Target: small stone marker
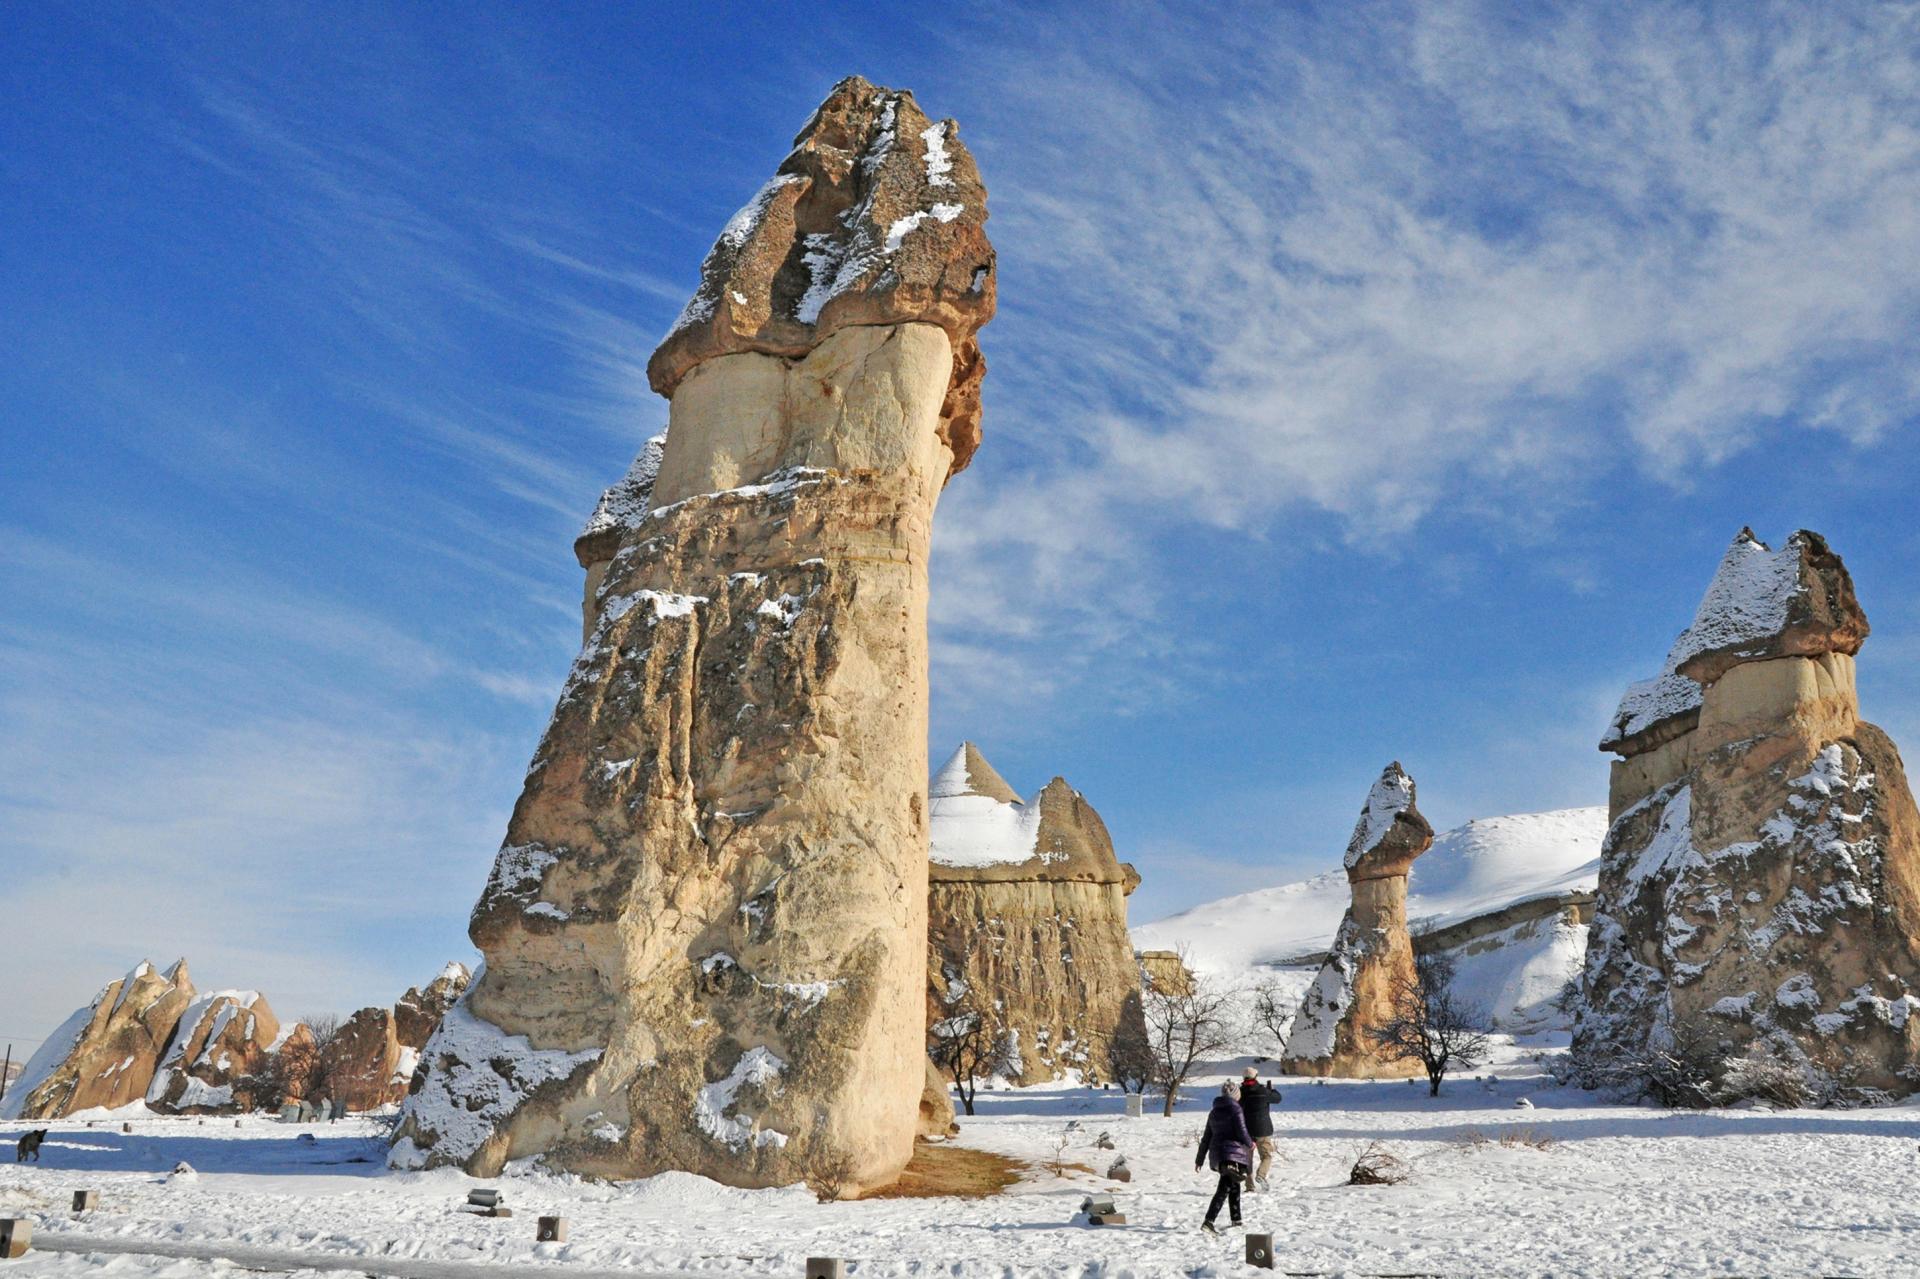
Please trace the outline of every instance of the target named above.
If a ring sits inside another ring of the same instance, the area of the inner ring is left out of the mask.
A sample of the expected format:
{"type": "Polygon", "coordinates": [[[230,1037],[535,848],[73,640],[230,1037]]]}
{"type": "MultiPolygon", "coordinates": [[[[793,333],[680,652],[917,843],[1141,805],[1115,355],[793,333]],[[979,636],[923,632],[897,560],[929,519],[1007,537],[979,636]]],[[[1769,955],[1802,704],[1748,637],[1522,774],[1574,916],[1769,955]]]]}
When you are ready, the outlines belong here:
{"type": "Polygon", "coordinates": [[[1106,1174],[1109,1179],[1130,1184],[1132,1176],[1130,1168],[1124,1156],[1117,1156],[1110,1166],[1106,1174]]]}
{"type": "Polygon", "coordinates": [[[301,1108],[298,1104],[286,1104],[281,1107],[279,1118],[282,1123],[294,1123],[299,1121],[301,1108]]]}
{"type": "Polygon", "coordinates": [[[510,1218],[514,1216],[514,1211],[510,1208],[503,1205],[486,1210],[482,1215],[492,1218],[510,1218]]]}
{"type": "Polygon", "coordinates": [[[98,1190],[76,1190],[73,1194],[71,1211],[77,1214],[87,1212],[97,1208],[99,1200],[98,1190]]]}
{"type": "Polygon", "coordinates": [[[236,1129],[242,1127],[242,1121],[238,1119],[234,1119],[234,1126],[236,1129]]]}
{"type": "Polygon", "coordinates": [[[1144,1113],[1144,1099],[1142,1095],[1137,1093],[1129,1093],[1126,1098],[1126,1117],[1131,1118],[1142,1118],[1144,1113]]]}
{"type": "Polygon", "coordinates": [[[561,1243],[568,1242],[568,1219],[560,1216],[543,1216],[538,1219],[536,1241],[561,1243]]]}
{"type": "Polygon", "coordinates": [[[30,1248],[32,1227],[28,1220],[7,1218],[0,1220],[0,1259],[17,1259],[25,1255],[30,1248]]]}
{"type": "Polygon", "coordinates": [[[467,1201],[468,1205],[477,1207],[490,1208],[497,1207],[501,1200],[501,1193],[498,1189],[486,1188],[481,1188],[468,1191],[467,1201]]]}
{"type": "Polygon", "coordinates": [[[133,1131],[133,1125],[129,1122],[123,1122],[122,1128],[122,1132],[126,1134],[131,1134],[133,1131]]]}
{"type": "Polygon", "coordinates": [[[1109,1133],[1103,1131],[1098,1136],[1095,1143],[1096,1148],[1106,1150],[1111,1150],[1115,1149],[1115,1142],[1109,1133]]]}
{"type": "Polygon", "coordinates": [[[1087,1215],[1088,1226],[1126,1225],[1127,1221],[1125,1215],[1119,1212],[1111,1196],[1096,1195],[1087,1197],[1081,1205],[1081,1211],[1087,1215]]]}
{"type": "Polygon", "coordinates": [[[1245,1238],[1247,1264],[1259,1268],[1273,1270],[1275,1265],[1272,1235],[1250,1233],[1245,1238]]]}
{"type": "Polygon", "coordinates": [[[846,1265],[844,1260],[837,1258],[809,1257],[806,1262],[805,1279],[846,1279],[846,1265]]]}

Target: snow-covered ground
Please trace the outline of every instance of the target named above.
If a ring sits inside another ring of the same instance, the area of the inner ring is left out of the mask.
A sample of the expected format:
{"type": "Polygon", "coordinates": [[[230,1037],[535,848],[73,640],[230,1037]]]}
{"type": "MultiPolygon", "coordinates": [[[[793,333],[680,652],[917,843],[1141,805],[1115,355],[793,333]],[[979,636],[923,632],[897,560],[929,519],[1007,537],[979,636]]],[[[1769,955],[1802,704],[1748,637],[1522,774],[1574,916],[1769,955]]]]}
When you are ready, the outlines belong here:
{"type": "MultiPolygon", "coordinates": [[[[1005,1195],[985,1200],[928,1199],[819,1204],[803,1189],[742,1192],[676,1173],[616,1186],[530,1173],[499,1180],[515,1217],[488,1221],[457,1210],[475,1181],[453,1172],[384,1173],[374,1121],[294,1127],[263,1120],[143,1119],[125,1136],[117,1123],[55,1125],[42,1166],[0,1164],[0,1215],[26,1214],[39,1232],[107,1236],[114,1244],[246,1253],[258,1273],[303,1273],[293,1262],[261,1266],[276,1250],[359,1261],[384,1273],[477,1274],[487,1264],[521,1274],[564,1276],[616,1271],[798,1276],[809,1254],[850,1258],[853,1276],[1075,1276],[1079,1279],[1246,1274],[1240,1237],[1211,1238],[1196,1231],[1213,1179],[1194,1174],[1191,1157],[1208,1096],[1229,1065],[1185,1100],[1174,1118],[1124,1119],[1119,1094],[1060,1086],[984,1093],[960,1141],[1046,1164],[1067,1121],[1078,1121],[1065,1158],[1100,1169],[1123,1153],[1135,1172],[1131,1185],[1042,1169],[1005,1195]],[[1073,1223],[1082,1196],[1111,1190],[1130,1222],[1124,1228],[1091,1228],[1073,1223]],[[556,1211],[572,1220],[569,1244],[533,1244],[536,1216],[556,1211]],[[73,1189],[99,1188],[101,1209],[76,1221],[65,1210],[73,1189]],[[198,1175],[168,1180],[167,1171],[184,1159],[198,1175]],[[1099,1133],[1111,1133],[1117,1151],[1094,1149],[1099,1133]]],[[[1461,1079],[1430,1100],[1423,1084],[1283,1081],[1282,1154],[1271,1193],[1247,1199],[1248,1228],[1274,1233],[1281,1270],[1343,1274],[1538,1275],[1910,1275],[1920,1271],[1920,1110],[1687,1113],[1602,1105],[1591,1094],[1553,1087],[1538,1058],[1559,1049],[1504,1040],[1488,1081],[1461,1079]],[[1411,1179],[1396,1187],[1344,1185],[1356,1152],[1375,1140],[1410,1163],[1411,1179]],[[1525,1135],[1547,1145],[1500,1144],[1499,1137],[1525,1135]]],[[[122,1255],[33,1253],[0,1276],[200,1276],[243,1272],[216,1262],[122,1255]]]]}

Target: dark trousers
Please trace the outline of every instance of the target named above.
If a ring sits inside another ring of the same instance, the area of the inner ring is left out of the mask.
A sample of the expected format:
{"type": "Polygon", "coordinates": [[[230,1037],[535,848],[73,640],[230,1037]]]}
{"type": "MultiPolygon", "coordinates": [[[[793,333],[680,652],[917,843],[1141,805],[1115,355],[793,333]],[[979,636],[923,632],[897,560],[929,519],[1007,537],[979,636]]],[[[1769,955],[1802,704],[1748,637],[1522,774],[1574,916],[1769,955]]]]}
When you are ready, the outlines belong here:
{"type": "Polygon", "coordinates": [[[1241,1224],[1240,1171],[1238,1165],[1229,1165],[1221,1174],[1207,1211],[1205,1221],[1210,1224],[1216,1220],[1223,1202],[1229,1206],[1231,1224],[1241,1224]]]}

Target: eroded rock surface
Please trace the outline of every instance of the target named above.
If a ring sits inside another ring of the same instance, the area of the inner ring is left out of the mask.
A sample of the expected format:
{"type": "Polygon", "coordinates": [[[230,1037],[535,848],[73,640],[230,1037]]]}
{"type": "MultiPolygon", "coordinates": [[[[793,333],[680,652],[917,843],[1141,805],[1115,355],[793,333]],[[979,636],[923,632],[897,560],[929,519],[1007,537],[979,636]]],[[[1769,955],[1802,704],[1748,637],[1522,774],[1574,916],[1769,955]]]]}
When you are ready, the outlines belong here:
{"type": "Polygon", "coordinates": [[[1725,1097],[1737,1095],[1756,1071],[1787,1070],[1817,1096],[1906,1094],[1920,1081],[1920,822],[1897,749],[1879,728],[1860,720],[1853,661],[1870,630],[1845,567],[1819,535],[1802,530],[1776,551],[1744,529],[1728,550],[1693,621],[1670,651],[1661,679],[1630,688],[1601,746],[1622,756],[1612,766],[1611,813],[1574,1043],[1574,1062],[1588,1085],[1633,1085],[1639,1063],[1662,1051],[1714,1063],[1725,1097]],[[1650,694],[1664,680],[1668,696],[1650,694]]]}
{"type": "Polygon", "coordinates": [[[144,1100],[175,1028],[196,994],[183,958],[163,973],[144,961],[124,977],[109,984],[88,1007],[82,1009],[46,1039],[0,1107],[0,1116],[11,1119],[56,1119],[91,1108],[116,1108],[144,1100]]]}
{"type": "Polygon", "coordinates": [[[180,1016],[163,1058],[145,1095],[149,1108],[165,1113],[200,1114],[250,1110],[255,1107],[254,1082],[263,1074],[270,1056],[281,1044],[281,1024],[265,998],[255,990],[224,990],[200,994],[180,1016]]]}
{"type": "Polygon", "coordinates": [[[487,961],[429,1045],[392,1154],[396,1165],[458,1164],[484,1175],[523,1155],[584,1173],[627,1178],[677,1168],[740,1186],[791,1185],[822,1159],[846,1169],[849,1194],[892,1181],[909,1158],[925,1076],[923,1029],[926,907],[926,559],[936,498],[977,431],[973,331],[992,314],[992,255],[983,235],[984,190],[952,126],[926,123],[909,96],[852,79],[837,85],[772,183],[721,233],[689,308],[649,365],[655,387],[672,398],[659,460],[638,466],[579,551],[593,575],[588,639],[571,671],[469,929],[487,961]]]}
{"type": "Polygon", "coordinates": [[[964,743],[932,780],[928,954],[928,1016],[931,1023],[948,1017],[970,992],[991,1003],[1004,1034],[1000,1074],[1021,1085],[1056,1079],[1074,1071],[1096,1080],[1104,1077],[1103,1043],[1123,1029],[1141,1027],[1140,974],[1126,926],[1126,898],[1141,881],[1130,865],[1118,861],[1105,825],[1085,798],[1058,777],[1025,804],[971,743],[964,743]]]}
{"type": "Polygon", "coordinates": [[[1282,1062],[1287,1073],[1341,1077],[1398,1077],[1422,1073],[1418,1062],[1396,1061],[1382,1055],[1367,1033],[1369,1028],[1382,1026],[1391,1018],[1394,995],[1400,984],[1415,979],[1415,956],[1406,916],[1407,879],[1415,860],[1433,844],[1434,830],[1417,809],[1414,780],[1395,761],[1372,787],[1343,859],[1353,897],[1328,955],[1304,999],[1289,1034],[1282,1062]]]}

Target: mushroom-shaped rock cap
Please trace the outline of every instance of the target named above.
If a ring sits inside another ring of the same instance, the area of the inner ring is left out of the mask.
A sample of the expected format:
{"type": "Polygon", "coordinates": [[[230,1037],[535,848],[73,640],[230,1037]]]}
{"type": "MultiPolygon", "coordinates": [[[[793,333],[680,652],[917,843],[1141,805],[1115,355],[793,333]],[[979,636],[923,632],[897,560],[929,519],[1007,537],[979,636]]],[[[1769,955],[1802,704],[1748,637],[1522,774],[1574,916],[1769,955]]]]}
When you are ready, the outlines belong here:
{"type": "Polygon", "coordinates": [[[1417,808],[1414,782],[1397,761],[1388,765],[1371,789],[1346,851],[1344,863],[1350,881],[1408,875],[1413,861],[1433,844],[1434,830],[1417,808]]]}
{"type": "Polygon", "coordinates": [[[1648,751],[1694,726],[1702,700],[1702,686],[1713,684],[1735,665],[1772,658],[1858,652],[1871,630],[1845,565],[1818,533],[1800,529],[1777,552],[1743,527],[1724,556],[1690,624],[1670,648],[1660,676],[1628,687],[1599,748],[1629,756],[1648,751]]]}
{"type": "Polygon", "coordinates": [[[1743,528],[1722,560],[1691,625],[1668,658],[1673,671],[1709,686],[1737,664],[1771,658],[1857,652],[1871,630],[1846,567],[1821,535],[1807,530],[1796,531],[1777,552],[1743,528]]]}
{"type": "Polygon", "coordinates": [[[907,91],[888,90],[857,76],[841,80],[805,125],[773,178],[727,223],[703,263],[700,284],[647,366],[653,390],[669,397],[690,368],[714,356],[748,351],[798,358],[842,327],[926,322],[946,330],[954,348],[954,375],[943,417],[956,472],[964,467],[978,441],[978,391],[984,366],[973,337],[995,311],[995,255],[985,232],[986,190],[953,121],[930,121],[907,91]]]}

